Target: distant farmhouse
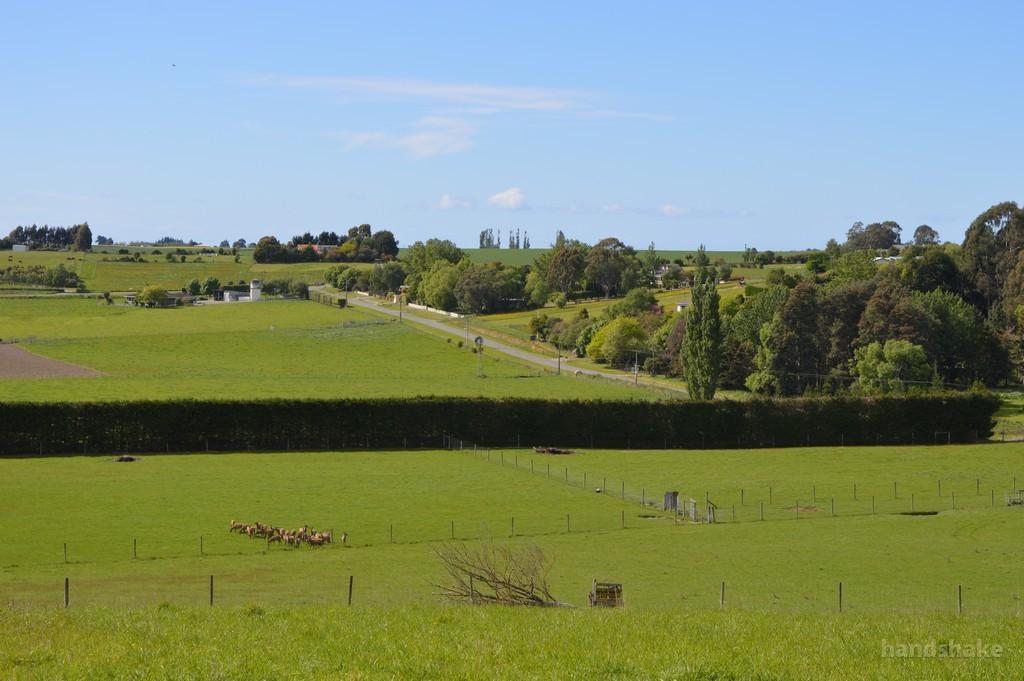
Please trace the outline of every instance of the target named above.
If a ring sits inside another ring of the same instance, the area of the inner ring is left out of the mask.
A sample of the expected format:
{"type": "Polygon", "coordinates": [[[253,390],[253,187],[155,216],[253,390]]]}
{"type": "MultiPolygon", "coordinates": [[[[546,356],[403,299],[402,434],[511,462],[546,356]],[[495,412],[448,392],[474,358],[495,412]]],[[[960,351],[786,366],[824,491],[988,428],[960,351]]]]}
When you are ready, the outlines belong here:
{"type": "MultiPolygon", "coordinates": [[[[261,299],[262,284],[260,280],[252,280],[249,285],[225,286],[213,291],[213,301],[226,303],[237,302],[253,302],[261,299]]],[[[125,305],[167,308],[175,307],[181,305],[190,305],[196,302],[197,297],[182,291],[166,291],[166,296],[154,303],[145,303],[138,301],[138,294],[129,294],[125,296],[125,305]]]]}

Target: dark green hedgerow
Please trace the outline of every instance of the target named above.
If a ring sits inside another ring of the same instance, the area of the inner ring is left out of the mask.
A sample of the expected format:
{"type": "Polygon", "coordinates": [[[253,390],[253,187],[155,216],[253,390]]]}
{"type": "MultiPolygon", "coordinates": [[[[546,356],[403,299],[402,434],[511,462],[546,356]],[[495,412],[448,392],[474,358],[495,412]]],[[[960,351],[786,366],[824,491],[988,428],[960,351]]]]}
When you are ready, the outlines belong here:
{"type": "Polygon", "coordinates": [[[555,445],[568,447],[689,448],[968,442],[990,437],[998,399],[977,392],[896,397],[853,397],[770,400],[659,403],[434,397],[393,399],[225,401],[186,400],[137,402],[0,404],[0,454],[11,455],[128,451],[210,451],[430,447],[444,447],[446,434],[482,445],[503,446],[555,445]]]}

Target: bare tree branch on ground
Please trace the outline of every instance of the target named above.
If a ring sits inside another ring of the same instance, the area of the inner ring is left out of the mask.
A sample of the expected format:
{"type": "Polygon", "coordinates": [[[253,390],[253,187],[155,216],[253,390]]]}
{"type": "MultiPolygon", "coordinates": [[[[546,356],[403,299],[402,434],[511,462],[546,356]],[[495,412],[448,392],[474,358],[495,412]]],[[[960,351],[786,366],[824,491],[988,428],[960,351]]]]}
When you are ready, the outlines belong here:
{"type": "Polygon", "coordinates": [[[439,595],[451,601],[468,603],[534,606],[557,606],[562,605],[550,592],[548,578],[551,562],[539,547],[533,544],[518,548],[488,542],[476,548],[463,543],[448,543],[435,551],[449,577],[448,583],[435,585],[439,590],[439,595]]]}

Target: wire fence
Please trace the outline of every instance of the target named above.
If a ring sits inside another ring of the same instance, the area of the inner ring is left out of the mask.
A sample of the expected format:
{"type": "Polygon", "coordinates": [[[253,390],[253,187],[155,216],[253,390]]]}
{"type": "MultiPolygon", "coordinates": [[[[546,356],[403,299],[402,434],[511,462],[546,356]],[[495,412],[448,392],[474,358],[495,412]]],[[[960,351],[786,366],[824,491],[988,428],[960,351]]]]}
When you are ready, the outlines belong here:
{"type": "MultiPolygon", "coordinates": [[[[306,566],[277,567],[273,572],[243,572],[222,566],[210,566],[164,577],[120,571],[102,576],[73,572],[0,585],[0,607],[15,609],[100,607],[205,606],[209,607],[335,605],[378,606],[442,602],[435,584],[444,579],[439,570],[424,566],[414,578],[399,583],[364,565],[333,564],[330,569],[313,570],[306,566]]],[[[972,578],[925,582],[895,573],[865,576],[851,570],[837,578],[820,575],[812,579],[757,578],[736,569],[716,570],[709,566],[688,572],[679,568],[674,579],[653,583],[648,574],[634,574],[623,580],[626,607],[673,608],[694,611],[719,610],[830,613],[893,613],[977,615],[1024,618],[1024,582],[994,586],[972,578]]],[[[554,589],[561,602],[584,607],[591,580],[578,576],[560,579],[554,589]]]]}
{"type": "Polygon", "coordinates": [[[580,470],[579,461],[556,453],[544,454],[545,461],[539,464],[534,452],[486,447],[450,436],[446,439],[449,449],[469,452],[480,459],[591,492],[607,495],[631,505],[638,505],[653,512],[670,515],[679,521],[729,523],[808,520],[812,519],[887,514],[914,515],[935,515],[944,511],[1016,507],[1024,511],[1024,478],[1010,472],[1000,479],[975,477],[972,485],[962,482],[956,486],[937,477],[932,491],[922,491],[920,479],[910,483],[893,480],[890,486],[866,485],[851,481],[842,487],[819,487],[814,483],[805,483],[795,494],[793,484],[779,490],[772,486],[670,490],[679,493],[675,503],[665,497],[667,490],[650,488],[599,472],[580,470]]]}

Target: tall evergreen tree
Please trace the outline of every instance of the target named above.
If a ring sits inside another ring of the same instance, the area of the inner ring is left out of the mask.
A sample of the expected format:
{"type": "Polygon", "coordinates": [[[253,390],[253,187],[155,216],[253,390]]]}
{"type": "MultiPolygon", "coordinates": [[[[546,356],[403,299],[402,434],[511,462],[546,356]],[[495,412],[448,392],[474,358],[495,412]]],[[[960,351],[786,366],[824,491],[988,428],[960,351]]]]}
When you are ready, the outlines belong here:
{"type": "Polygon", "coordinates": [[[719,296],[717,292],[714,273],[708,266],[708,259],[702,244],[695,260],[698,267],[692,292],[692,302],[689,308],[682,354],[685,376],[690,395],[694,400],[712,400],[718,387],[721,353],[721,325],[719,313],[719,296]]]}

